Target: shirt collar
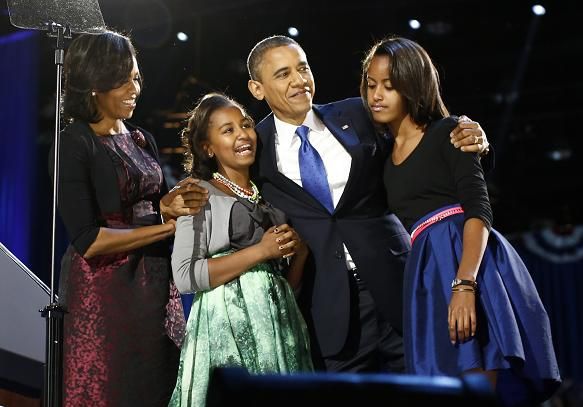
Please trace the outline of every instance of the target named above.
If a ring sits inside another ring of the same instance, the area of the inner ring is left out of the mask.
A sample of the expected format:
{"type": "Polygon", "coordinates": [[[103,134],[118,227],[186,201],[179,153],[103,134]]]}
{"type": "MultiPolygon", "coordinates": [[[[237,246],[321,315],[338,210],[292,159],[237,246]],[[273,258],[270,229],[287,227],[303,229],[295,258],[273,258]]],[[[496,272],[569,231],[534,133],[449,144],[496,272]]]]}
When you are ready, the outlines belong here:
{"type": "MultiPolygon", "coordinates": [[[[273,114],[277,136],[276,139],[276,144],[282,144],[280,145],[290,146],[294,138],[296,130],[298,126],[283,121],[273,114]]],[[[325,130],[325,125],[317,116],[312,109],[307,114],[302,125],[308,126],[310,130],[319,133],[323,133],[325,130]]]]}

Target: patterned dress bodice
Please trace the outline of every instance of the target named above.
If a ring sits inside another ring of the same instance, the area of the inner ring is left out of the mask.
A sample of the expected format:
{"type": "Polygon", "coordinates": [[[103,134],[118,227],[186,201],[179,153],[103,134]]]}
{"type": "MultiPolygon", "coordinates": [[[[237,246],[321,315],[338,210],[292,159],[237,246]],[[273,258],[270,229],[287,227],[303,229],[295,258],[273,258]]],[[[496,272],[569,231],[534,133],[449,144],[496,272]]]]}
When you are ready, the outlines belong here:
{"type": "MultiPolygon", "coordinates": [[[[153,203],[159,199],[160,188],[162,180],[162,171],[158,163],[146,150],[135,143],[130,133],[122,133],[109,136],[99,137],[115,165],[117,174],[123,213],[121,221],[126,224],[145,224],[144,219],[157,214],[153,203]]],[[[106,219],[111,220],[112,216],[105,214],[106,219]]]]}

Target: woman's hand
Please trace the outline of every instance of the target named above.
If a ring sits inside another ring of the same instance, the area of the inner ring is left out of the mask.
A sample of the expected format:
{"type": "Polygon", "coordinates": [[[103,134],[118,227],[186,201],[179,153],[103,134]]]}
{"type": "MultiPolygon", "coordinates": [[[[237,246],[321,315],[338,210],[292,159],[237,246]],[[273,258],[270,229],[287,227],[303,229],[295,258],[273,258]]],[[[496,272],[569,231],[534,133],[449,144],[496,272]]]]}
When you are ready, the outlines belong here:
{"type": "Polygon", "coordinates": [[[180,216],[193,215],[199,212],[206,204],[208,200],[208,191],[198,185],[199,180],[189,177],[179,182],[173,189],[161,198],[160,205],[160,211],[165,223],[171,219],[175,219],[180,216]]]}
{"type": "Polygon", "coordinates": [[[475,335],[477,326],[475,305],[476,295],[475,291],[454,291],[448,308],[448,321],[450,341],[454,346],[456,343],[462,343],[470,339],[475,335]]]}
{"type": "Polygon", "coordinates": [[[286,224],[282,224],[268,229],[264,234],[259,244],[263,248],[264,252],[269,259],[282,258],[290,257],[298,253],[305,253],[307,256],[307,248],[293,228],[286,224]]]}
{"type": "Polygon", "coordinates": [[[279,248],[283,258],[287,258],[296,255],[303,255],[307,256],[308,252],[308,249],[304,242],[301,239],[298,233],[290,226],[286,224],[282,224],[277,227],[276,230],[278,234],[276,241],[280,244],[279,248]]]}
{"type": "Polygon", "coordinates": [[[279,258],[283,256],[282,252],[280,248],[284,243],[281,238],[281,232],[274,226],[266,230],[263,235],[260,242],[257,245],[260,247],[263,254],[262,257],[267,260],[279,258]]]}

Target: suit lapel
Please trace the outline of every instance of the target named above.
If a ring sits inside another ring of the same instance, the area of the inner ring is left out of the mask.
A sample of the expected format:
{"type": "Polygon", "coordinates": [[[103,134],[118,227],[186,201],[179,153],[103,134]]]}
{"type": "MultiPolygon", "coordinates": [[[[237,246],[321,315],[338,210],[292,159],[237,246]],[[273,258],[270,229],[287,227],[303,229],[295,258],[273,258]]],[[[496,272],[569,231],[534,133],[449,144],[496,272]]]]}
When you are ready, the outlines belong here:
{"type": "Polygon", "coordinates": [[[311,194],[307,193],[304,189],[281,173],[277,167],[277,158],[275,146],[276,132],[275,124],[273,118],[273,114],[271,114],[257,128],[261,142],[261,152],[259,158],[259,170],[260,176],[266,179],[275,186],[289,195],[301,197],[302,201],[310,204],[314,209],[327,211],[311,194]]]}
{"type": "Polygon", "coordinates": [[[339,112],[333,112],[331,105],[326,105],[322,107],[315,105],[313,109],[317,116],[321,119],[328,129],[334,136],[344,147],[349,153],[359,144],[359,139],[349,117],[346,117],[339,112]]]}
{"type": "Polygon", "coordinates": [[[355,179],[359,179],[357,175],[360,170],[360,163],[363,158],[363,148],[354,126],[350,118],[346,115],[342,114],[342,112],[333,110],[333,105],[327,105],[321,106],[315,105],[314,110],[317,115],[323,122],[331,133],[343,146],[350,155],[352,159],[351,166],[348,179],[340,199],[335,209],[335,213],[342,207],[350,195],[350,191],[355,179]]]}

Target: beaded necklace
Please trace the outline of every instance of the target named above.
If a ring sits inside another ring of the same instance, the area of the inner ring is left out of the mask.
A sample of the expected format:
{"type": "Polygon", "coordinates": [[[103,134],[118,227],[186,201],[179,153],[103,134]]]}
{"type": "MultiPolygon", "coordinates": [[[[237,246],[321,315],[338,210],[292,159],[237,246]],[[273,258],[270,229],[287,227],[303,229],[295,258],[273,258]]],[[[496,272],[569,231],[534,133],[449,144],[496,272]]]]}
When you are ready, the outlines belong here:
{"type": "Polygon", "coordinates": [[[252,189],[250,190],[242,187],[233,182],[219,173],[215,171],[212,175],[214,179],[228,188],[236,195],[240,197],[248,200],[252,203],[257,203],[261,198],[259,191],[255,184],[251,180],[250,182],[252,189]]]}

